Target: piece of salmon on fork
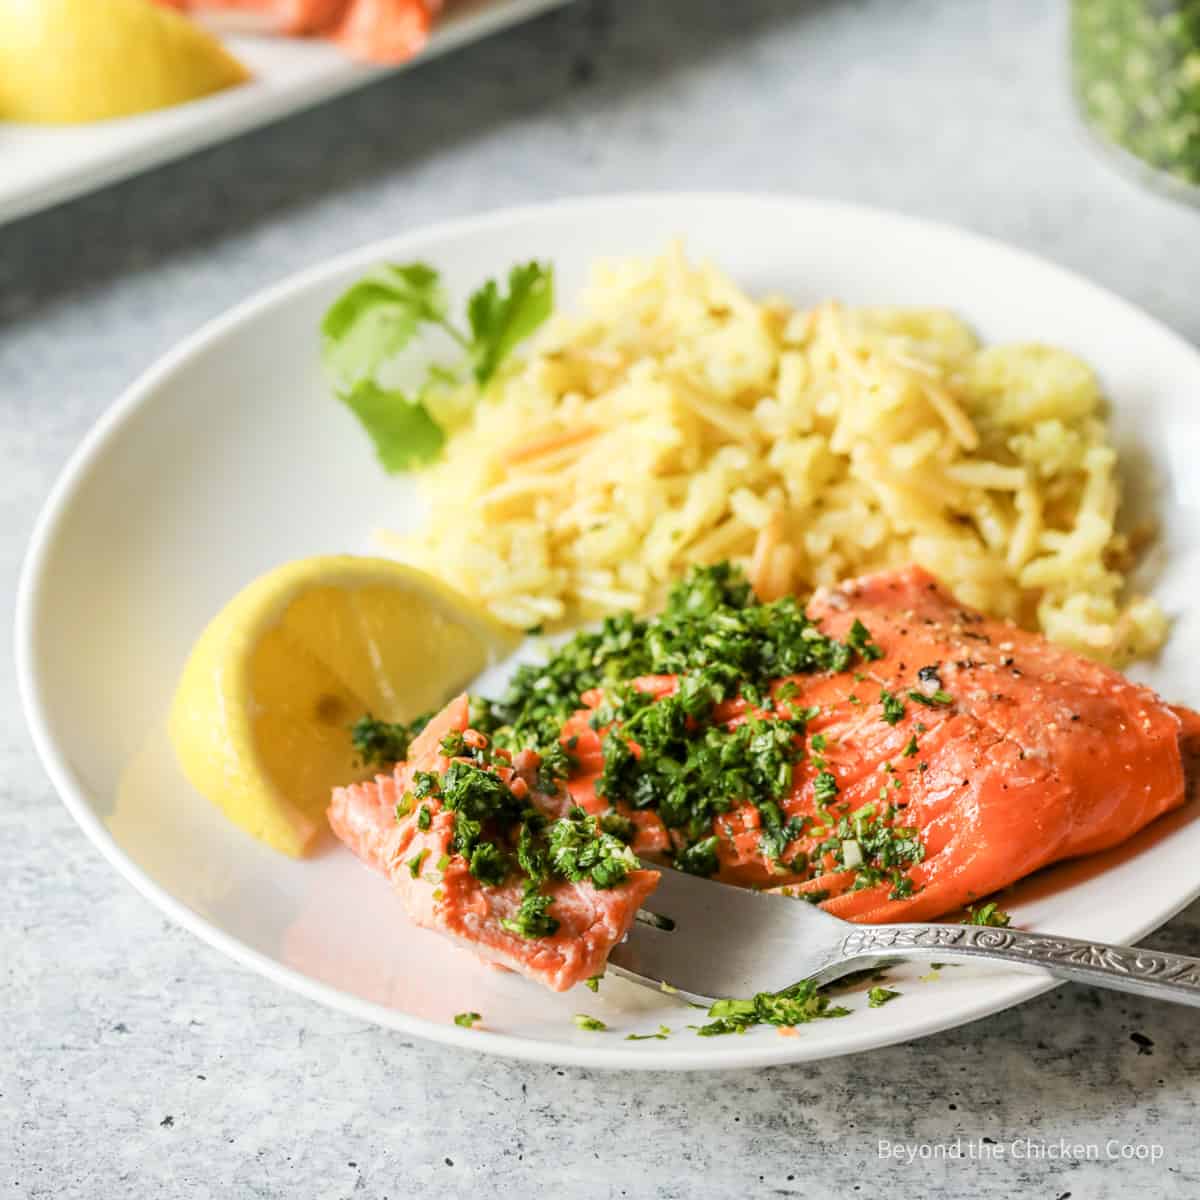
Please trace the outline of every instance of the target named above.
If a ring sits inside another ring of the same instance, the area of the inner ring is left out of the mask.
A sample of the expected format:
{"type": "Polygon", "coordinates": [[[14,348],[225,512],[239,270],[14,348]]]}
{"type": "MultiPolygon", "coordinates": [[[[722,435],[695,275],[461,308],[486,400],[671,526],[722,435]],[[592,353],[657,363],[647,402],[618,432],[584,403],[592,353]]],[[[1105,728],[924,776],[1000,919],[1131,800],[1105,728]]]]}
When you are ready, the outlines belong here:
{"type": "Polygon", "coordinates": [[[408,757],[393,773],[334,790],[328,814],[333,831],[359,858],[388,877],[410,920],[462,944],[483,960],[523,974],[560,992],[603,972],[609,953],[628,931],[642,902],[657,884],[659,872],[640,868],[630,850],[620,879],[546,878],[537,886],[539,928],[533,929],[522,915],[529,907],[530,883],[514,865],[522,850],[491,879],[462,844],[466,802],[455,808],[450,793],[425,790],[434,775],[447,780],[455,762],[475,776],[476,787],[495,779],[524,798],[550,823],[571,812],[569,797],[539,791],[539,756],[526,750],[511,756],[512,767],[500,764],[485,773],[475,769],[467,758],[448,757],[446,735],[469,735],[467,698],[461,695],[438,714],[410,747],[408,757]]]}

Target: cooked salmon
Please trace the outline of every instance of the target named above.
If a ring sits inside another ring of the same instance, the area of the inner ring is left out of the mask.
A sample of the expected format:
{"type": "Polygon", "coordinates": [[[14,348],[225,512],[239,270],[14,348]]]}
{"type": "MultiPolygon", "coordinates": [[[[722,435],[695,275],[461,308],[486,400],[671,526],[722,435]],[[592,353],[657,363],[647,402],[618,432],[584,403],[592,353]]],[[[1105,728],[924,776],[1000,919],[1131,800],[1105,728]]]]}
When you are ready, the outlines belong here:
{"type": "MultiPolygon", "coordinates": [[[[772,690],[788,685],[787,709],[813,708],[806,730],[823,748],[797,763],[782,816],[803,822],[804,830],[777,859],[763,854],[760,812],[748,803],[714,819],[721,881],[811,897],[840,918],[867,923],[931,919],[964,907],[1054,862],[1114,847],[1185,800],[1184,751],[1200,738],[1200,715],[1162,702],[1150,689],[1034,635],[968,610],[923,569],[912,567],[860,579],[816,594],[808,610],[826,635],[845,637],[856,619],[867,627],[882,656],[854,670],[781,679],[772,690]],[[842,842],[855,842],[864,822],[849,819],[867,809],[868,835],[884,841],[883,823],[906,832],[900,868],[874,884],[862,869],[846,868],[828,843],[839,838],[830,818],[849,822],[842,842]],[[817,776],[831,773],[838,788],[834,806],[817,803],[817,776]],[[904,712],[889,724],[879,697],[886,691],[904,712]],[[800,873],[779,862],[805,862],[800,873]]],[[[595,795],[602,764],[600,737],[589,720],[603,698],[596,692],[563,732],[574,740],[582,769],[567,783],[577,803],[593,812],[609,804],[595,795]]],[[[653,844],[670,844],[668,830],[645,813],[635,848],[653,859],[653,844]]],[[[675,692],[675,676],[636,680],[638,689],[661,696],[675,692]]],[[[727,727],[746,719],[748,706],[738,700],[723,706],[727,727]]]]}
{"type": "Polygon", "coordinates": [[[214,17],[251,18],[260,30],[291,35],[327,37],[338,43],[352,56],[369,62],[396,63],[409,59],[424,46],[434,19],[442,7],[442,0],[158,0],[172,7],[214,17]]]}
{"type": "MultiPolygon", "coordinates": [[[[697,832],[678,816],[670,828],[655,807],[653,789],[614,795],[605,760],[617,738],[641,771],[646,752],[624,723],[682,692],[678,675],[640,676],[630,682],[639,704],[627,710],[602,687],[586,691],[559,735],[572,765],[564,785],[552,793],[540,789],[535,752],[510,754],[497,769],[550,820],[578,811],[620,821],[630,849],[641,858],[677,864],[698,839],[713,846],[702,870],[726,882],[806,899],[849,921],[870,923],[937,918],[965,907],[1052,863],[1116,846],[1185,800],[1185,758],[1200,745],[1200,714],[1162,702],[1151,690],[1028,632],[969,610],[920,567],[872,575],[814,595],[808,612],[824,636],[859,649],[845,669],[787,676],[717,701],[702,716],[712,733],[777,731],[772,745],[789,745],[774,823],[768,838],[763,806],[734,798],[697,832]]],[[[481,955],[561,989],[597,973],[657,880],[655,871],[632,871],[616,889],[561,881],[545,884],[561,923],[552,937],[520,937],[506,927],[525,895],[519,878],[485,887],[450,850],[455,817],[438,806],[424,831],[411,813],[396,819],[395,806],[420,770],[446,771],[442,738],[468,727],[468,702],[461,696],[430,723],[392,775],[336,791],[329,816],[335,830],[361,857],[389,875],[414,920],[459,938],[481,955]]],[[[667,764],[672,780],[686,764],[667,764]]]]}
{"type": "MultiPolygon", "coordinates": [[[[528,976],[559,992],[602,972],[610,950],[624,937],[643,899],[654,889],[659,877],[655,870],[632,869],[616,887],[600,888],[590,882],[548,881],[541,887],[558,928],[546,936],[528,938],[510,928],[525,896],[524,879],[515,874],[496,886],[485,886],[472,874],[466,859],[454,851],[455,816],[435,797],[424,802],[431,812],[425,829],[420,828],[418,807],[397,818],[397,805],[411,788],[417,771],[445,772],[452,763],[439,749],[446,733],[468,731],[468,699],[461,695],[434,718],[410,748],[408,759],[391,774],[334,791],[328,817],[335,833],[365,862],[386,874],[415,924],[438,931],[466,945],[479,957],[528,976]]],[[[536,756],[518,754],[510,780],[521,778],[532,802],[549,818],[559,818],[570,805],[566,794],[548,795],[536,790],[536,756]]]]}

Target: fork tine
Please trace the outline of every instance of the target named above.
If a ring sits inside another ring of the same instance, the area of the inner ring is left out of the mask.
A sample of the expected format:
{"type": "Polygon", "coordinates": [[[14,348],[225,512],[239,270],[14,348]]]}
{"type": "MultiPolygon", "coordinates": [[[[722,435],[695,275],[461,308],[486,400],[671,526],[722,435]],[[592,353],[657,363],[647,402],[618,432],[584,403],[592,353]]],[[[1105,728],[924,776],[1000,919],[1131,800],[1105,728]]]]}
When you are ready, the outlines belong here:
{"type": "Polygon", "coordinates": [[[610,954],[609,963],[618,973],[654,986],[667,985],[688,998],[700,1001],[751,995],[760,991],[777,991],[823,970],[845,935],[846,924],[807,903],[730,886],[657,866],[663,878],[640,912],[626,939],[610,954]]]}

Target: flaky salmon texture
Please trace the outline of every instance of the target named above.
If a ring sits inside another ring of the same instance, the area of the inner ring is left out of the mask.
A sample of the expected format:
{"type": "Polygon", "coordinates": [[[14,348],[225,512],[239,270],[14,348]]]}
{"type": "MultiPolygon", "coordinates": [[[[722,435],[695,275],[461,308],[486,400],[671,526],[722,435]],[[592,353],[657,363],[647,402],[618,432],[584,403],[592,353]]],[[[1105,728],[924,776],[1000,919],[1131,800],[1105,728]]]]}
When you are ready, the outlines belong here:
{"type": "MultiPolygon", "coordinates": [[[[1151,690],[1033,635],[964,608],[928,572],[912,567],[863,578],[815,595],[808,611],[825,635],[848,640],[856,620],[867,626],[877,651],[848,670],[778,679],[754,709],[738,698],[718,704],[716,719],[730,730],[747,720],[804,715],[808,750],[793,763],[789,788],[779,805],[791,838],[767,848],[759,807],[737,802],[713,818],[717,879],[809,899],[843,919],[868,923],[932,919],[960,909],[1052,863],[1116,846],[1186,799],[1185,758],[1200,742],[1200,714],[1161,701],[1151,690]]],[[[388,874],[414,922],[449,933],[485,957],[562,990],[597,973],[658,879],[652,870],[634,870],[614,889],[560,881],[546,885],[559,926],[553,937],[525,938],[503,927],[523,897],[519,881],[486,888],[452,854],[439,879],[406,866],[420,849],[445,863],[453,834],[453,814],[439,810],[423,832],[412,814],[396,820],[395,806],[419,769],[445,770],[438,746],[444,733],[467,728],[468,702],[460,696],[431,723],[393,775],[335,791],[329,815],[334,830],[361,858],[388,874]]],[[[575,765],[562,795],[534,799],[552,817],[575,805],[594,815],[615,811],[630,820],[631,849],[640,857],[668,861],[683,839],[654,813],[599,792],[608,727],[599,719],[604,697],[597,691],[562,728],[575,765]]],[[[677,677],[662,675],[633,680],[636,689],[660,699],[677,691],[677,677]]]]}

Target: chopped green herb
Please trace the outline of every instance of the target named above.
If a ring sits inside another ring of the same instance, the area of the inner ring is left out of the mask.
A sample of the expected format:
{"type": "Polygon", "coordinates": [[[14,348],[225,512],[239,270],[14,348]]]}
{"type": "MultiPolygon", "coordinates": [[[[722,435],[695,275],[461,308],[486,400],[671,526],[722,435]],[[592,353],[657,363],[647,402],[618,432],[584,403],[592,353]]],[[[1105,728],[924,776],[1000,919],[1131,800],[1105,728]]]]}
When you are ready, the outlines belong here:
{"type": "Polygon", "coordinates": [[[586,1014],[579,1013],[574,1015],[574,1023],[580,1029],[586,1031],[603,1031],[608,1028],[605,1022],[586,1014]]]}
{"type": "Polygon", "coordinates": [[[521,903],[513,918],[501,920],[500,925],[508,931],[527,939],[551,936],[557,931],[559,924],[557,920],[547,914],[547,910],[553,902],[553,897],[537,891],[537,884],[527,887],[521,903]]]}
{"type": "Polygon", "coordinates": [[[500,886],[507,877],[510,867],[509,858],[492,842],[480,842],[471,849],[468,861],[469,870],[484,886],[500,886]]]}
{"type": "Polygon", "coordinates": [[[417,878],[420,874],[422,867],[424,861],[430,852],[428,849],[422,849],[407,862],[407,865],[413,878],[417,878]]]}
{"type": "Polygon", "coordinates": [[[585,986],[595,994],[599,991],[599,985],[603,977],[603,973],[596,975],[588,978],[585,982],[585,986]]]}
{"type": "Polygon", "coordinates": [[[472,1028],[474,1025],[482,1020],[481,1014],[474,1012],[463,1012],[456,1015],[453,1019],[456,1025],[465,1028],[472,1028]]]}
{"type": "Polygon", "coordinates": [[[674,863],[676,869],[695,875],[708,876],[716,872],[719,865],[717,850],[718,839],[714,834],[698,841],[675,854],[674,863]]]}
{"type": "Polygon", "coordinates": [[[707,1011],[712,1023],[696,1028],[697,1035],[706,1037],[741,1032],[757,1024],[792,1026],[807,1023],[820,1018],[834,1018],[849,1015],[849,1010],[843,1007],[831,1007],[829,998],[810,981],[804,981],[776,993],[762,992],[747,1000],[729,999],[716,1001],[707,1011]]]}
{"type": "Polygon", "coordinates": [[[1075,96],[1093,130],[1164,174],[1179,189],[1181,185],[1194,190],[1200,183],[1200,129],[1196,118],[1200,108],[1200,10],[1194,0],[1073,0],[1071,7],[1071,63],[1075,96]]]}
{"type": "Polygon", "coordinates": [[[351,728],[351,739],[353,747],[364,766],[378,765],[388,766],[405,758],[411,741],[426,725],[432,714],[426,714],[409,723],[393,723],[377,720],[368,713],[361,717],[351,728]]]}
{"type": "Polygon", "coordinates": [[[631,1040],[635,1041],[644,1040],[666,1040],[670,1035],[672,1031],[669,1027],[660,1024],[656,1032],[649,1034],[627,1034],[625,1040],[631,1040]]]}
{"type": "Polygon", "coordinates": [[[946,706],[954,703],[953,696],[947,692],[940,689],[929,695],[911,688],[907,693],[908,698],[927,707],[946,706]]]}
{"type": "Polygon", "coordinates": [[[868,1005],[872,1008],[877,1008],[902,995],[898,992],[881,986],[876,986],[869,989],[868,994],[868,1005]]]}
{"type": "Polygon", "coordinates": [[[1011,915],[999,909],[997,902],[992,901],[977,907],[967,906],[966,911],[968,915],[962,923],[967,924],[981,926],[1008,927],[1011,921],[1011,915]]]}
{"type": "Polygon", "coordinates": [[[435,772],[417,770],[413,775],[413,793],[417,799],[422,799],[440,794],[440,781],[438,776],[435,772]]]}
{"type": "Polygon", "coordinates": [[[417,820],[417,826],[419,830],[426,831],[430,828],[432,821],[432,814],[428,805],[422,805],[418,813],[417,820]]]}
{"type": "Polygon", "coordinates": [[[853,623],[846,639],[846,643],[849,648],[859,653],[865,661],[878,660],[884,656],[883,650],[874,643],[868,630],[857,617],[853,623]]]}
{"type": "Polygon", "coordinates": [[[918,747],[916,735],[912,735],[902,751],[902,756],[907,757],[915,756],[918,751],[918,747]]]}
{"type": "Polygon", "coordinates": [[[818,803],[826,804],[836,798],[839,793],[838,783],[832,773],[827,770],[821,770],[814,780],[814,793],[818,803]]]}
{"type": "Polygon", "coordinates": [[[576,807],[564,818],[554,822],[549,831],[549,862],[555,875],[573,882],[589,880],[598,888],[605,889],[613,887],[624,881],[630,871],[637,868],[638,860],[626,844],[616,837],[601,830],[597,818],[576,807]]]}
{"type": "Polygon", "coordinates": [[[895,725],[902,719],[905,713],[905,707],[902,701],[886,689],[882,689],[880,693],[880,701],[883,711],[883,720],[889,725],[895,725]]]}

